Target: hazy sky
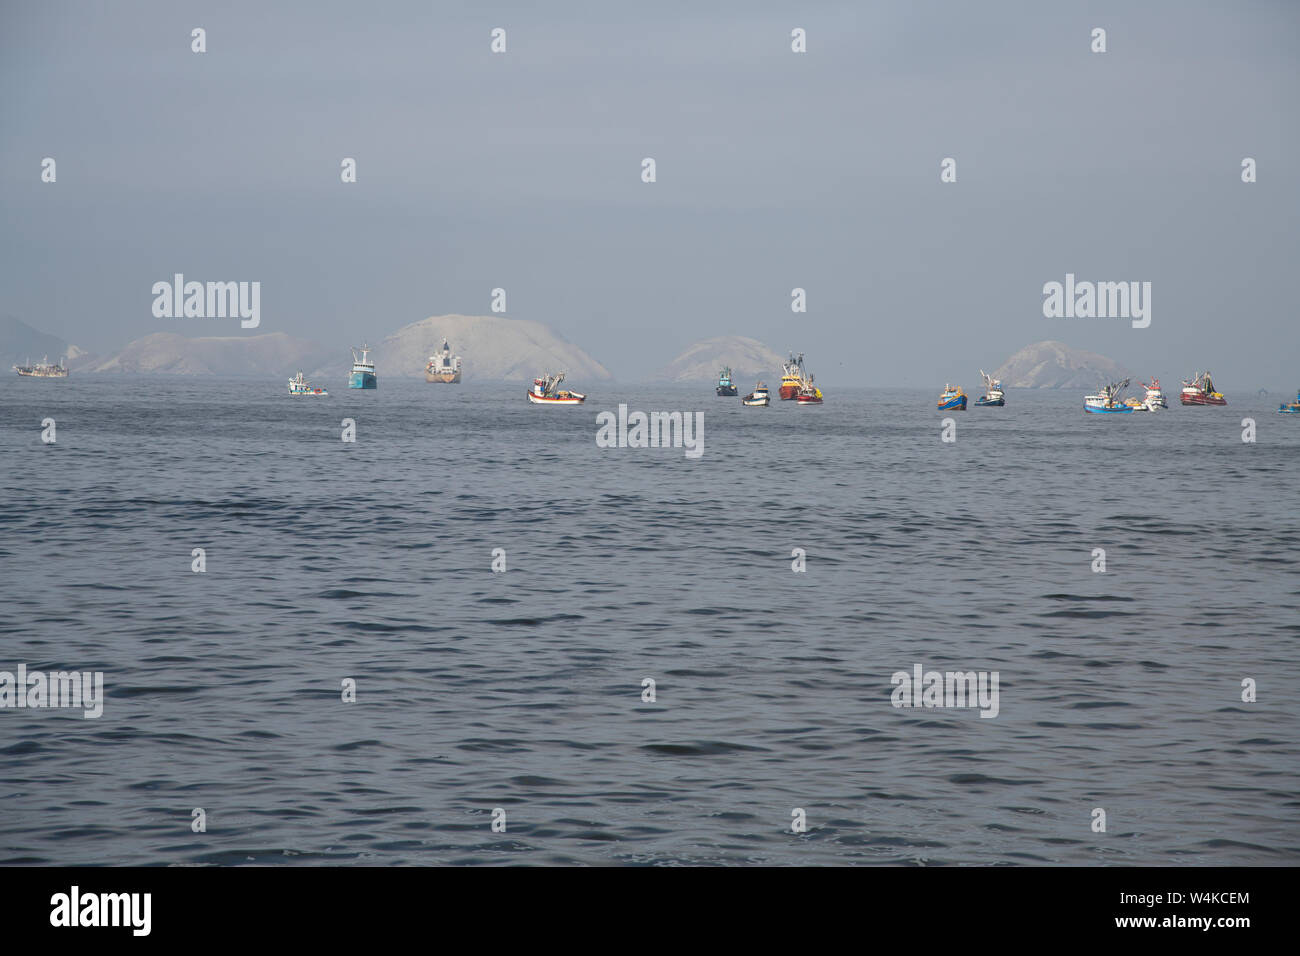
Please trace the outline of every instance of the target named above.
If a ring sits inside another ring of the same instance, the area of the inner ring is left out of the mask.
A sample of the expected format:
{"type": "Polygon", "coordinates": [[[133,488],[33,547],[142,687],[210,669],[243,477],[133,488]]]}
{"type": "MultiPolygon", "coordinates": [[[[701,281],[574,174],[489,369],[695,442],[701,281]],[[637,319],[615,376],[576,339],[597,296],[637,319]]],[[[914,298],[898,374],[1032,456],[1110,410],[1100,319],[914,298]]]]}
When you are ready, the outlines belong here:
{"type": "Polygon", "coordinates": [[[0,1],[0,310],[97,352],[155,331],[227,336],[283,331],[345,348],[434,313],[487,314],[493,287],[506,288],[509,316],[544,321],[626,379],[645,375],[703,336],[739,333],[806,354],[819,382],[930,385],[975,378],[1027,343],[1050,338],[1098,351],[1169,384],[1207,364],[1224,391],[1300,385],[1300,322],[1295,291],[1300,263],[1300,3],[549,2],[545,3],[64,3],[0,1]],[[150,286],[178,271],[190,279],[261,281],[262,327],[244,332],[236,320],[154,318],[150,286]],[[1124,319],[1044,319],[1042,286],[1070,272],[1082,280],[1152,282],[1152,325],[1136,330],[1124,319]],[[358,183],[340,183],[342,158],[357,158],[358,183]],[[807,289],[808,313],[791,313],[790,290],[807,289]],[[957,183],[939,182],[942,158],[957,160],[957,183]],[[507,53],[489,52],[492,28],[506,29],[507,53]],[[808,53],[790,52],[792,28],[806,29],[808,53]],[[1258,183],[1241,182],[1242,158],[1258,161],[1258,183]],[[1107,30],[1107,53],[1090,52],[1092,28],[1107,30]],[[191,53],[192,28],[207,30],[207,53],[191,53]],[[656,159],[658,182],[641,182],[642,157],[656,159]],[[45,156],[57,160],[57,183],[39,180],[45,156]]]}

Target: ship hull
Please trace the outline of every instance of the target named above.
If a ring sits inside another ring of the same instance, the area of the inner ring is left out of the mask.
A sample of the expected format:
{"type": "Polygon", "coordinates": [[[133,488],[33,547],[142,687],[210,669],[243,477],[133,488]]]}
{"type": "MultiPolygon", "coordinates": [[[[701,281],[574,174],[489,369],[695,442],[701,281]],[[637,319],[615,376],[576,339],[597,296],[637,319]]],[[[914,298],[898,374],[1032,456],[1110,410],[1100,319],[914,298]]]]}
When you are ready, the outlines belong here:
{"type": "Polygon", "coordinates": [[[779,396],[781,400],[793,400],[797,398],[799,387],[793,384],[783,384],[779,390],[779,396]]]}
{"type": "Polygon", "coordinates": [[[975,401],[975,406],[980,407],[1001,407],[1005,405],[1005,399],[1003,398],[996,399],[980,398],[975,401]]]}
{"type": "Polygon", "coordinates": [[[770,405],[770,396],[754,397],[750,395],[742,399],[742,404],[751,407],[766,407],[770,405]]]}
{"type": "Polygon", "coordinates": [[[960,396],[959,398],[953,399],[945,403],[941,403],[937,405],[937,410],[966,410],[967,406],[967,396],[960,396]]]}
{"type": "Polygon", "coordinates": [[[374,373],[354,371],[350,373],[348,381],[348,388],[353,389],[377,389],[377,378],[374,373]]]}
{"type": "Polygon", "coordinates": [[[1180,396],[1181,404],[1189,406],[1194,405],[1203,405],[1226,406],[1226,399],[1220,397],[1216,398],[1212,396],[1184,394],[1180,396]]]}
{"type": "Polygon", "coordinates": [[[1111,407],[1097,407],[1085,405],[1084,409],[1086,413],[1097,414],[1130,414],[1135,410],[1131,407],[1126,405],[1119,405],[1111,407]]]}
{"type": "Polygon", "coordinates": [[[585,400],[585,396],[557,397],[551,397],[539,396],[530,391],[526,393],[530,403],[542,405],[581,405],[585,400]]]}
{"type": "Polygon", "coordinates": [[[725,386],[719,385],[716,389],[716,395],[719,397],[734,397],[738,395],[738,388],[734,386],[725,386]]]}
{"type": "Polygon", "coordinates": [[[461,384],[461,372],[457,371],[453,373],[444,373],[426,372],[425,381],[429,383],[461,384]]]}
{"type": "Polygon", "coordinates": [[[21,377],[28,377],[46,379],[64,379],[68,377],[67,372],[53,374],[47,373],[44,374],[20,370],[17,374],[21,377]]]}

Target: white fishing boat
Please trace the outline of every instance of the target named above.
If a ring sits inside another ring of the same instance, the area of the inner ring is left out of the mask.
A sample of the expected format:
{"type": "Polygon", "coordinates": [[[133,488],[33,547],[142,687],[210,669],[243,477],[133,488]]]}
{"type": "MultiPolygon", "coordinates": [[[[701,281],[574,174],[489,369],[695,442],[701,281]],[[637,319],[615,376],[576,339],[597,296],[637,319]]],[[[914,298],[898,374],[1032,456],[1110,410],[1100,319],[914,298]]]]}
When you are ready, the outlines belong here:
{"type": "Polygon", "coordinates": [[[770,405],[770,393],[768,388],[760,380],[752,392],[746,395],[742,399],[742,404],[746,406],[757,407],[766,407],[770,405]]]}
{"type": "Polygon", "coordinates": [[[313,396],[328,396],[328,392],[325,388],[315,387],[305,380],[304,374],[301,370],[296,373],[296,375],[288,381],[288,387],[290,395],[313,396]]]}
{"type": "Polygon", "coordinates": [[[29,358],[26,366],[12,366],[20,377],[49,378],[68,378],[68,368],[60,361],[53,364],[48,363],[48,356],[44,356],[41,363],[31,364],[29,358]]]}
{"type": "Polygon", "coordinates": [[[1151,384],[1141,383],[1145,391],[1145,398],[1143,404],[1150,410],[1157,408],[1168,408],[1167,400],[1158,379],[1153,377],[1151,384]]]}
{"type": "Polygon", "coordinates": [[[529,401],[534,404],[555,405],[577,405],[585,402],[586,394],[558,388],[565,377],[564,371],[557,374],[546,373],[541,377],[534,379],[533,383],[527,394],[529,401]]]}
{"type": "Polygon", "coordinates": [[[996,379],[981,369],[980,374],[984,383],[985,393],[974,401],[976,407],[1001,407],[1005,405],[1005,393],[1000,380],[996,379]]]}

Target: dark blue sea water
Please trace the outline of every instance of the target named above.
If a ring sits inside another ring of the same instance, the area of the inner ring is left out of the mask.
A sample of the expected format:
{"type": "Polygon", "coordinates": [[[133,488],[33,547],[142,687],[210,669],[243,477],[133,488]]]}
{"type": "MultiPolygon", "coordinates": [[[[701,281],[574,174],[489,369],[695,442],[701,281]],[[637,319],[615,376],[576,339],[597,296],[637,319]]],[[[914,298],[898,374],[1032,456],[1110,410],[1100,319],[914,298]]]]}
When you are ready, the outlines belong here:
{"type": "Polygon", "coordinates": [[[1294,864],[1300,860],[1300,613],[1300,419],[1274,413],[1281,396],[1228,395],[1230,406],[1098,419],[1081,413],[1081,394],[1011,391],[1007,408],[956,412],[957,442],[942,443],[934,393],[828,388],[824,407],[749,409],[701,390],[571,383],[591,394],[585,408],[532,408],[519,386],[438,386],[382,379],[378,390],[292,400],[282,384],[74,377],[66,382],[7,380],[0,384],[0,670],[103,670],[106,700],[99,720],[68,710],[0,709],[0,864],[39,864],[1294,864]],[[646,411],[705,411],[705,452],[597,448],[595,414],[622,402],[646,411]],[[891,673],[924,669],[999,672],[999,712],[892,707],[891,673]],[[56,419],[57,443],[41,443],[43,418],[56,419]],[[356,443],[340,441],[342,418],[356,419],[356,443]],[[1240,440],[1245,416],[1257,420],[1258,442],[1240,440]],[[790,832],[794,808],[806,811],[808,832],[790,832]],[[641,702],[644,677],[656,680],[657,702],[641,702]],[[806,549],[806,572],[792,572],[792,548],[806,549]],[[191,571],[192,549],[206,549],[206,572],[191,571]],[[1256,680],[1258,700],[1242,702],[1242,679],[1256,680]],[[507,811],[506,833],[490,829],[495,807],[507,811]],[[193,809],[206,811],[207,832],[191,832],[193,809]],[[495,548],[505,549],[507,572],[491,572],[495,548]],[[1107,572],[1093,572],[1093,549],[1105,548],[1107,572]],[[340,700],[345,678],[357,683],[356,703],[340,700]],[[1093,832],[1093,808],[1106,810],[1106,832],[1093,832]]]}

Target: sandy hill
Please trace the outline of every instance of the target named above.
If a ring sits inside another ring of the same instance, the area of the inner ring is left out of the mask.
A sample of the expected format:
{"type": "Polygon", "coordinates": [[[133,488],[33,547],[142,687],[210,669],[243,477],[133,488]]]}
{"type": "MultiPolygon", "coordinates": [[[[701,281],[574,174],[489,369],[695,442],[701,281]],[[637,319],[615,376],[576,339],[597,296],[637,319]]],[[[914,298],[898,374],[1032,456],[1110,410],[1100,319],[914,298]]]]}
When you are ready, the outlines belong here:
{"type": "Polygon", "coordinates": [[[1027,346],[1010,357],[992,374],[1008,388],[1093,388],[1103,383],[1128,377],[1130,373],[1112,359],[1095,353],[1072,348],[1056,341],[1044,341],[1027,346]]]}
{"type": "Polygon", "coordinates": [[[745,392],[760,378],[773,388],[780,384],[783,357],[759,341],[741,336],[723,336],[706,339],[695,343],[650,377],[654,381],[689,383],[706,382],[716,383],[719,370],[724,366],[731,366],[735,384],[745,392]]]}
{"type": "Polygon", "coordinates": [[[88,372],[142,374],[213,375],[248,377],[273,376],[286,377],[298,369],[311,370],[319,367],[331,360],[331,354],[315,343],[280,333],[246,336],[214,337],[188,337],[170,332],[159,332],[134,340],[115,355],[92,363],[84,369],[88,372]]]}
{"type": "Polygon", "coordinates": [[[469,316],[453,314],[429,317],[400,328],[379,342],[372,342],[374,359],[381,384],[384,377],[422,377],[430,355],[446,341],[463,360],[463,381],[529,381],[545,371],[566,371],[568,383],[580,390],[584,382],[610,379],[610,372],[594,358],[540,322],[495,316],[469,316]]]}

